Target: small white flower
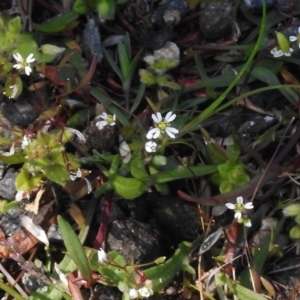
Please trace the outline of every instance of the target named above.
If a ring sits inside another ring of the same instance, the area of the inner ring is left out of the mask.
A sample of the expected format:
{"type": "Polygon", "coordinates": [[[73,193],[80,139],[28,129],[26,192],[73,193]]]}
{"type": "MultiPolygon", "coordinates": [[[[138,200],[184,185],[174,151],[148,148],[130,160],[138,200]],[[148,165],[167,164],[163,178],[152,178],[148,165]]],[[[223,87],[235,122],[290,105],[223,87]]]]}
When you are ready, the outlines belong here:
{"type": "Polygon", "coordinates": [[[242,213],[244,213],[246,209],[253,209],[254,207],[252,202],[249,202],[245,204],[242,202],[244,202],[243,197],[239,196],[241,197],[237,197],[236,201],[237,203],[235,204],[231,203],[227,203],[225,204],[227,208],[235,211],[235,213],[234,217],[239,220],[242,216],[242,213]]]}
{"type": "Polygon", "coordinates": [[[148,298],[150,295],[150,293],[148,289],[149,288],[143,287],[139,289],[138,292],[141,297],[143,297],[148,298]]]}
{"type": "Polygon", "coordinates": [[[119,136],[119,152],[123,162],[125,164],[129,162],[131,158],[131,152],[130,148],[128,144],[120,134],[119,136]]]}
{"type": "Polygon", "coordinates": [[[21,144],[21,148],[23,149],[28,146],[31,142],[31,139],[25,135],[24,134],[21,144]]]}
{"type": "Polygon", "coordinates": [[[19,90],[18,86],[17,85],[13,85],[8,87],[11,89],[12,89],[12,90],[11,94],[9,98],[13,98],[13,100],[16,96],[19,90]]]}
{"type": "Polygon", "coordinates": [[[297,36],[290,36],[289,39],[292,43],[293,42],[297,41],[298,42],[298,46],[300,49],[300,27],[298,27],[298,34],[295,35],[297,36]]]}
{"type": "Polygon", "coordinates": [[[149,141],[145,143],[145,150],[150,153],[155,153],[158,145],[157,144],[157,143],[153,141],[149,141]]]}
{"type": "Polygon", "coordinates": [[[138,296],[138,291],[135,289],[130,289],[129,292],[129,298],[132,299],[136,299],[138,296]]]}
{"type": "Polygon", "coordinates": [[[32,53],[27,56],[26,60],[22,57],[20,53],[15,53],[17,54],[13,54],[14,59],[17,61],[17,64],[13,65],[13,68],[20,69],[24,69],[26,74],[27,75],[29,76],[32,71],[32,69],[30,66],[31,63],[35,61],[34,55],[32,53]]]}
{"type": "Polygon", "coordinates": [[[176,134],[180,131],[174,127],[170,127],[170,122],[174,121],[175,117],[176,119],[176,114],[173,114],[170,110],[165,117],[166,118],[162,118],[162,116],[160,112],[156,113],[157,114],[152,114],[152,118],[155,124],[155,127],[149,130],[146,136],[148,140],[149,139],[154,139],[158,138],[161,134],[161,133],[165,133],[171,138],[175,138],[175,134],[176,134]]]}
{"type": "Polygon", "coordinates": [[[278,47],[274,47],[270,52],[274,57],[275,58],[283,56],[288,56],[288,57],[292,55],[293,49],[291,48],[290,47],[288,52],[284,52],[280,49],[278,47]]]}
{"type": "Polygon", "coordinates": [[[108,262],[109,261],[107,256],[104,250],[102,249],[104,248],[100,248],[97,253],[98,253],[98,262],[102,264],[104,264],[108,262]]]}
{"type": "Polygon", "coordinates": [[[100,119],[102,119],[103,120],[96,123],[96,127],[100,130],[101,130],[106,126],[108,125],[113,126],[116,124],[116,115],[109,115],[105,112],[104,112],[100,115],[100,119]]]}

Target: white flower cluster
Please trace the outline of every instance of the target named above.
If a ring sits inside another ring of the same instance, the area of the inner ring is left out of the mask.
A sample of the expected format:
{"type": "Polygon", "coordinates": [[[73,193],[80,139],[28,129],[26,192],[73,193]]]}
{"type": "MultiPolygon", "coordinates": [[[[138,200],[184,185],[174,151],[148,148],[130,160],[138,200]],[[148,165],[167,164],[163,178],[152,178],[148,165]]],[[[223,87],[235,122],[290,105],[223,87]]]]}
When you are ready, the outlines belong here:
{"type": "Polygon", "coordinates": [[[179,130],[173,127],[171,127],[170,123],[175,120],[176,116],[172,111],[171,111],[166,114],[165,118],[163,118],[160,112],[155,113],[157,114],[152,114],[152,118],[154,122],[154,127],[149,130],[146,136],[146,138],[150,140],[145,143],[145,150],[150,153],[152,153],[156,152],[158,144],[154,141],[151,139],[156,139],[160,137],[161,135],[165,133],[171,138],[175,138],[175,134],[179,133],[179,130]]]}
{"type": "Polygon", "coordinates": [[[244,201],[243,197],[239,196],[236,200],[237,203],[235,204],[231,203],[227,203],[225,204],[227,208],[228,208],[235,211],[235,215],[234,216],[237,220],[238,222],[243,224],[247,227],[251,227],[252,226],[251,221],[248,217],[244,215],[246,209],[253,209],[254,207],[252,202],[249,202],[245,204],[243,203],[244,201]]]}
{"type": "Polygon", "coordinates": [[[148,288],[147,287],[143,287],[137,290],[135,289],[130,289],[129,292],[129,298],[131,299],[144,298],[148,298],[151,294],[148,288]]]}

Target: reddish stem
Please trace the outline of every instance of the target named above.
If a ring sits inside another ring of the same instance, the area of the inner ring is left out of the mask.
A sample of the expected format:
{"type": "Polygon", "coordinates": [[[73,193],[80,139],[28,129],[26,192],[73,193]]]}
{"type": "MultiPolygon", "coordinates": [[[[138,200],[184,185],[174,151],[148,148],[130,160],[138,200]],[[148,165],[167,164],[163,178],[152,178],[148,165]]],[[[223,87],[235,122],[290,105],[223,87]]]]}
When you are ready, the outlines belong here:
{"type": "Polygon", "coordinates": [[[102,247],[103,243],[104,242],[106,237],[109,220],[111,213],[112,200],[114,192],[112,191],[107,191],[104,198],[104,203],[101,218],[101,223],[99,227],[97,235],[93,245],[95,249],[100,249],[98,248],[102,247]]]}

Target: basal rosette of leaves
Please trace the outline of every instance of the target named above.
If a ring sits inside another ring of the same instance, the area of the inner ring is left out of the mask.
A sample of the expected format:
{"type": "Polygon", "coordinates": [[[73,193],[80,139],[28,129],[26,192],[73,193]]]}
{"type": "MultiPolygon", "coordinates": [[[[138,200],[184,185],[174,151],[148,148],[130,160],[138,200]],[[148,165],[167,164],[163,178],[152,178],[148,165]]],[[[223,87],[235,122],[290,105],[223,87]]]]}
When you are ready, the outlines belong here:
{"type": "Polygon", "coordinates": [[[73,135],[71,132],[67,131],[50,132],[52,133],[39,132],[35,140],[32,141],[23,151],[25,159],[25,162],[16,180],[16,186],[17,190],[28,190],[36,186],[44,179],[48,179],[63,186],[66,181],[70,180],[70,170],[74,170],[78,168],[79,164],[76,160],[76,156],[65,152],[64,144],[70,140],[73,135]]]}

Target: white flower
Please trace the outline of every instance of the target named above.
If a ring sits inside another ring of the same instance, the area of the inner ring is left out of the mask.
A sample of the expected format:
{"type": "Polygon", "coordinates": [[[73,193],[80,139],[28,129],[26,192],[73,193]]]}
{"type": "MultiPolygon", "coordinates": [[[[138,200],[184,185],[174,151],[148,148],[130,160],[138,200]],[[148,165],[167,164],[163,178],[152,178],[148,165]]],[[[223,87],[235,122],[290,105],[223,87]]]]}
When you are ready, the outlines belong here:
{"type": "MultiPolygon", "coordinates": [[[[12,89],[11,94],[9,98],[13,98],[13,100],[16,96],[19,90],[18,86],[17,85],[13,85],[8,87],[11,89],[12,89]]],[[[5,95],[5,92],[4,93],[5,95]]]]}
{"type": "Polygon", "coordinates": [[[152,141],[149,141],[145,143],[145,150],[150,153],[152,153],[156,152],[157,146],[158,146],[156,142],[152,141]]]}
{"type": "Polygon", "coordinates": [[[104,248],[100,248],[98,251],[98,262],[102,264],[104,264],[108,262],[108,258],[104,250],[102,249],[104,248]]]}
{"type": "Polygon", "coordinates": [[[20,53],[15,53],[17,54],[13,54],[13,56],[17,62],[17,64],[13,65],[13,68],[20,69],[24,69],[26,74],[27,75],[29,76],[32,71],[32,69],[30,66],[31,63],[35,61],[34,55],[32,53],[27,56],[26,60],[22,57],[20,53]]]}
{"type": "Polygon", "coordinates": [[[295,35],[297,36],[290,36],[289,39],[292,43],[293,42],[297,41],[298,42],[298,46],[300,49],[300,27],[298,27],[298,34],[295,35]]]}
{"type": "Polygon", "coordinates": [[[243,197],[239,196],[241,197],[237,197],[236,202],[237,202],[236,204],[230,203],[226,203],[227,208],[231,209],[235,211],[235,213],[234,217],[239,220],[242,216],[242,212],[243,214],[246,209],[253,209],[254,207],[252,202],[249,202],[245,204],[242,202],[244,202],[243,197]]]}
{"type": "Polygon", "coordinates": [[[293,49],[291,48],[290,47],[288,52],[284,52],[280,49],[278,47],[274,47],[270,52],[275,58],[283,56],[290,56],[292,55],[293,49]]]}
{"type": "Polygon", "coordinates": [[[24,134],[21,144],[21,148],[23,149],[28,146],[31,142],[31,139],[25,135],[24,134]]]}
{"type": "Polygon", "coordinates": [[[138,296],[138,291],[135,289],[130,289],[129,292],[129,298],[132,299],[136,299],[138,296]]]}
{"type": "Polygon", "coordinates": [[[160,112],[156,113],[157,114],[152,114],[152,118],[155,124],[155,127],[149,130],[146,136],[148,140],[149,139],[154,139],[158,138],[161,134],[161,133],[165,133],[171,138],[175,138],[175,134],[176,134],[180,131],[175,128],[171,127],[170,126],[170,122],[174,121],[175,117],[176,119],[176,114],[173,114],[170,110],[165,117],[166,118],[162,118],[162,116],[160,112]]]}
{"type": "Polygon", "coordinates": [[[129,162],[131,158],[131,152],[130,148],[128,144],[123,138],[120,134],[119,137],[119,152],[123,162],[125,164],[129,162]]]}
{"type": "Polygon", "coordinates": [[[103,120],[96,123],[96,128],[97,126],[99,130],[103,129],[104,127],[108,125],[113,126],[116,124],[116,115],[109,115],[105,112],[104,112],[100,115],[100,119],[102,119],[103,120]]]}
{"type": "Polygon", "coordinates": [[[141,297],[146,297],[147,299],[150,295],[150,293],[148,289],[149,288],[143,287],[139,289],[138,292],[141,297]]]}

